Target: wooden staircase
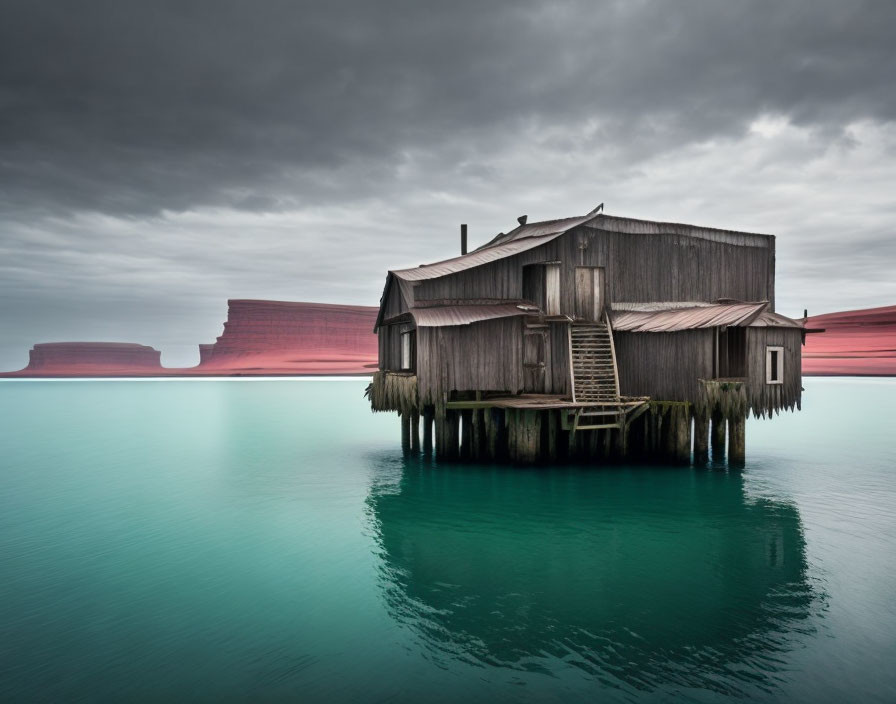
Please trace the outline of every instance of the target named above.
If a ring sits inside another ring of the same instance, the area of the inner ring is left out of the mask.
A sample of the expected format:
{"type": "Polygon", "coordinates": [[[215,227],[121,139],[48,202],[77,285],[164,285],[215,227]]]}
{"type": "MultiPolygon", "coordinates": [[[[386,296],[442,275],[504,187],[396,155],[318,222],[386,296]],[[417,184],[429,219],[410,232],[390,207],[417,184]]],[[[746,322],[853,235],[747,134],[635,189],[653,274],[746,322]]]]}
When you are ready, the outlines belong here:
{"type": "Polygon", "coordinates": [[[576,413],[573,429],[590,429],[621,428],[625,420],[625,411],[620,401],[618,374],[611,328],[606,315],[603,322],[571,325],[569,331],[569,350],[571,366],[572,402],[588,405],[576,413]]]}

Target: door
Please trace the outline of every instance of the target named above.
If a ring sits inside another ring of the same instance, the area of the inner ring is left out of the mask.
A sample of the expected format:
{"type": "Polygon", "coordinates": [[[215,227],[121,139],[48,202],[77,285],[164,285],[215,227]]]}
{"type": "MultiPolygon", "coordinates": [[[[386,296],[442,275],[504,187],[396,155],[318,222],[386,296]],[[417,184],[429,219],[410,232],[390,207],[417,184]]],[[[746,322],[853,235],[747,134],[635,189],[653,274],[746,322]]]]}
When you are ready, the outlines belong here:
{"type": "Polygon", "coordinates": [[[575,276],[575,317],[582,320],[597,321],[602,318],[604,307],[604,269],[600,267],[576,267],[575,276]]]}
{"type": "Polygon", "coordinates": [[[523,370],[524,374],[523,387],[524,393],[545,393],[545,345],[546,331],[541,328],[528,329],[524,329],[523,343],[523,370]]]}

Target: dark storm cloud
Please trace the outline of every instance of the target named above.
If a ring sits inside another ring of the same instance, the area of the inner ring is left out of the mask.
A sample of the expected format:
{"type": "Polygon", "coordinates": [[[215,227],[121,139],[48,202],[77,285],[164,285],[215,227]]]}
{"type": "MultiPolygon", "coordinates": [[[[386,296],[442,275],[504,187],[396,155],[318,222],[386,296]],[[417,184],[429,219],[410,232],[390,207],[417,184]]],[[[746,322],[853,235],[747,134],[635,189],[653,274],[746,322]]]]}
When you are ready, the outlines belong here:
{"type": "Polygon", "coordinates": [[[896,25],[896,5],[885,3],[550,2],[355,3],[241,2],[28,2],[5,2],[0,33],[0,171],[6,208],[139,214],[216,204],[265,211],[371,194],[393,180],[407,149],[437,154],[459,140],[487,145],[498,136],[521,135],[527,125],[571,126],[590,116],[601,122],[597,140],[625,142],[633,154],[652,154],[692,140],[740,132],[758,113],[773,112],[835,132],[857,117],[891,121],[896,113],[892,27],[896,25]],[[326,178],[332,170],[357,166],[354,180],[326,178]]]}
{"type": "Polygon", "coordinates": [[[197,345],[219,335],[226,297],[252,297],[376,304],[386,267],[408,266],[457,254],[456,222],[468,221],[476,244],[514,225],[515,215],[527,211],[532,220],[581,213],[605,199],[612,213],[778,233],[779,309],[791,313],[889,303],[895,298],[892,195],[896,174],[894,2],[648,2],[406,2],[184,1],[0,1],[0,370],[23,365],[33,342],[70,339],[130,340],[160,347],[167,365],[195,363],[197,345]]]}

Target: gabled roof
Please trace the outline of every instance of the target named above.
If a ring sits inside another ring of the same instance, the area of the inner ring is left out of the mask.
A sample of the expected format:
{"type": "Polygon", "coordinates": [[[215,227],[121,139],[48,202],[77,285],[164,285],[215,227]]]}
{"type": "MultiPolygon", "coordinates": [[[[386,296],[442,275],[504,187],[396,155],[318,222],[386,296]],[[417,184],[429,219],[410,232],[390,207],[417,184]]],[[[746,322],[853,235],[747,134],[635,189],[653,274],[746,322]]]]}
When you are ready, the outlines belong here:
{"type": "Polygon", "coordinates": [[[390,273],[405,281],[419,281],[437,278],[469,269],[526,251],[547,243],[575,228],[584,225],[594,229],[627,234],[657,234],[680,235],[744,246],[767,247],[774,236],[671,223],[616,217],[593,211],[586,215],[532,223],[521,225],[508,233],[502,233],[468,254],[413,268],[391,271],[390,273]]]}

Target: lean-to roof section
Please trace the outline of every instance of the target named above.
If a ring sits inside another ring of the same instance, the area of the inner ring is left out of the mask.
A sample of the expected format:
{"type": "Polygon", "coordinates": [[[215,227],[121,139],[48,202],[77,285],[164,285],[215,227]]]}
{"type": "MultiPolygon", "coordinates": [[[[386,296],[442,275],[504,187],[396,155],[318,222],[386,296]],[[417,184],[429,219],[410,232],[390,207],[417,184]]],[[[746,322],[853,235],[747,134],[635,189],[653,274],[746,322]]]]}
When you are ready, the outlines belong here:
{"type": "Polygon", "coordinates": [[[525,315],[536,315],[540,312],[536,306],[514,303],[504,304],[438,306],[413,308],[410,312],[418,327],[438,327],[468,325],[472,323],[501,318],[525,315]]]}
{"type": "Polygon", "coordinates": [[[708,305],[668,310],[632,310],[612,311],[611,320],[614,331],[641,332],[669,332],[727,326],[745,326],[750,324],[767,308],[767,302],[745,303],[708,305]]]}

